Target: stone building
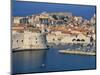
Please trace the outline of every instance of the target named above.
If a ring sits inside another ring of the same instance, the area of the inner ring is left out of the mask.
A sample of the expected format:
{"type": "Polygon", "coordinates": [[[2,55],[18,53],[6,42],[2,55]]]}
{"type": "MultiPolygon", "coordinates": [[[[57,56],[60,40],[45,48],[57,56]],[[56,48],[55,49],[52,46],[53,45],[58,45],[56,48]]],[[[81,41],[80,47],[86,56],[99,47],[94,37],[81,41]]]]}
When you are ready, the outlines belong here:
{"type": "Polygon", "coordinates": [[[41,30],[33,29],[35,30],[30,31],[32,30],[27,30],[23,32],[25,33],[18,33],[12,34],[12,49],[46,49],[47,48],[46,44],[46,40],[44,35],[39,31],[41,30]]]}
{"type": "Polygon", "coordinates": [[[61,44],[59,43],[66,44],[71,44],[69,43],[74,44],[80,43],[83,44],[81,43],[88,44],[90,43],[90,37],[87,36],[82,34],[83,33],[72,33],[68,32],[62,33],[64,32],[56,31],[58,32],[53,32],[48,34],[46,38],[47,38],[47,42],[50,43],[61,44]]]}

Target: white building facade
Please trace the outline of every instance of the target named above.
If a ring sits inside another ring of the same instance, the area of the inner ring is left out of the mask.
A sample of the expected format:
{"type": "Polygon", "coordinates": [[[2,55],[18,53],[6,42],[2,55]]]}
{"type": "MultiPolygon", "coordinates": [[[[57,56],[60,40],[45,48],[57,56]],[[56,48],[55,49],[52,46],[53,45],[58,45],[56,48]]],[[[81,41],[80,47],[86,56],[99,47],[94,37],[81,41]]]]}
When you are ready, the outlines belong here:
{"type": "Polygon", "coordinates": [[[64,44],[62,43],[67,44],[71,43],[74,44],[81,43],[85,44],[86,42],[86,44],[90,43],[90,37],[86,36],[81,33],[80,33],[76,35],[65,33],[67,34],[59,32],[54,32],[49,34],[48,34],[46,38],[47,38],[48,43],[53,43],[57,44],[61,43],[64,44]]]}

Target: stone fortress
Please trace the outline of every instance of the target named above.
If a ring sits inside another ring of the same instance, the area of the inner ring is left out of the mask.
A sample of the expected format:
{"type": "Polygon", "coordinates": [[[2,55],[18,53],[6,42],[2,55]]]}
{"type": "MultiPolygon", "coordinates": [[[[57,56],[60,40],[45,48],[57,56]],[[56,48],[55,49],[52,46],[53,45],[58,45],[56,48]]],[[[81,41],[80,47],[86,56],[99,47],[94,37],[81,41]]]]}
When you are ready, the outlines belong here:
{"type": "Polygon", "coordinates": [[[91,43],[95,45],[95,39],[96,41],[95,35],[96,31],[95,33],[96,18],[95,13],[91,19],[89,20],[82,18],[84,17],[78,16],[73,16],[72,13],[66,12],[60,12],[48,13],[44,12],[40,14],[33,15],[22,17],[17,16],[12,18],[13,19],[12,28],[12,48],[42,48],[43,46],[45,46],[45,49],[46,47],[47,46],[43,44],[45,43],[44,42],[47,44],[53,43],[57,45],[60,44],[78,44],[76,43],[85,44],[91,44],[91,43]],[[43,36],[44,36],[46,37],[43,38],[43,36]],[[39,38],[37,37],[41,37],[42,38],[39,38]],[[30,40],[31,38],[31,42],[30,40]]]}

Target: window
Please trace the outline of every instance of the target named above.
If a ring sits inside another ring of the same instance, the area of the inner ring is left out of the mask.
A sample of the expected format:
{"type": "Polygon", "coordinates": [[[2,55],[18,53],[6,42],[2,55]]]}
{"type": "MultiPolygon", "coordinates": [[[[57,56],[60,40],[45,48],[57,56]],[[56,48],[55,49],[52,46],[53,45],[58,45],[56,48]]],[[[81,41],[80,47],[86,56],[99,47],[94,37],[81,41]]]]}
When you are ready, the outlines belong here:
{"type": "Polygon", "coordinates": [[[23,40],[20,41],[23,42],[23,40]]]}
{"type": "Polygon", "coordinates": [[[77,41],[80,41],[80,39],[77,39],[77,41]]]}
{"type": "Polygon", "coordinates": [[[76,39],[72,39],[72,41],[76,41],[76,39]]]}
{"type": "Polygon", "coordinates": [[[84,39],[80,40],[84,42],[85,40],[84,39]]]}
{"type": "Polygon", "coordinates": [[[55,41],[55,39],[53,37],[53,41],[55,41]]]}
{"type": "Polygon", "coordinates": [[[37,45],[37,40],[36,43],[37,45]]]}
{"type": "Polygon", "coordinates": [[[78,37],[76,34],[76,39],[78,37]]]}
{"type": "Polygon", "coordinates": [[[37,41],[37,38],[36,39],[37,41]]]}
{"type": "Polygon", "coordinates": [[[18,43],[18,40],[15,41],[18,43]]]}
{"type": "Polygon", "coordinates": [[[61,41],[60,37],[58,40],[61,41]]]}

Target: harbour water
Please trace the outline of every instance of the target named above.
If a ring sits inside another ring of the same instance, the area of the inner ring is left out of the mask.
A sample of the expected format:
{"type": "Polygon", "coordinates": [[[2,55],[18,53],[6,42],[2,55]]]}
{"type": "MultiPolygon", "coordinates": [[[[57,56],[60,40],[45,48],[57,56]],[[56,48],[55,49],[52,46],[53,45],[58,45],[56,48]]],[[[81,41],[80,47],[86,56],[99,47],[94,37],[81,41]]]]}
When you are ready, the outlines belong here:
{"type": "Polygon", "coordinates": [[[65,54],[60,54],[58,51],[60,50],[56,48],[51,48],[45,52],[43,56],[42,54],[43,57],[40,57],[43,59],[39,60],[40,62],[33,61],[32,59],[38,59],[38,54],[37,54],[33,52],[35,51],[31,51],[23,52],[25,51],[21,52],[18,52],[12,53],[13,57],[13,61],[12,59],[13,65],[12,64],[13,68],[13,73],[29,73],[44,72],[59,71],[64,71],[75,70],[90,69],[95,69],[96,67],[96,56],[79,55],[65,54]],[[34,53],[36,56],[37,57],[34,57],[34,53]],[[45,64],[44,66],[40,64],[45,64]],[[37,68],[36,65],[39,65],[37,68]],[[19,60],[15,60],[17,59],[19,58],[19,60]],[[27,59],[27,60],[24,59],[28,58],[27,59]],[[25,66],[27,67],[24,67],[25,66]]]}

